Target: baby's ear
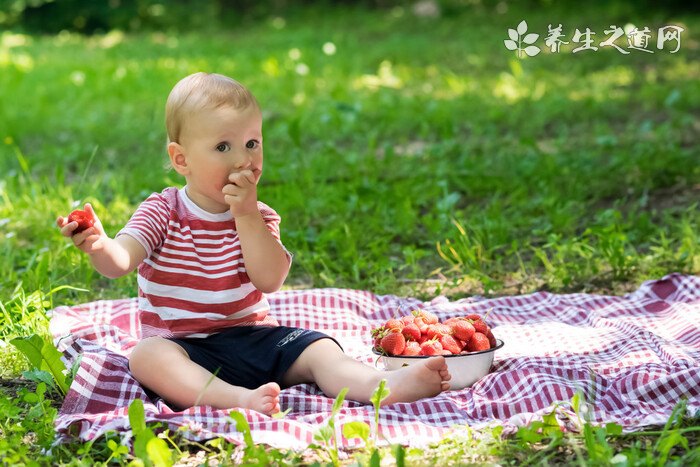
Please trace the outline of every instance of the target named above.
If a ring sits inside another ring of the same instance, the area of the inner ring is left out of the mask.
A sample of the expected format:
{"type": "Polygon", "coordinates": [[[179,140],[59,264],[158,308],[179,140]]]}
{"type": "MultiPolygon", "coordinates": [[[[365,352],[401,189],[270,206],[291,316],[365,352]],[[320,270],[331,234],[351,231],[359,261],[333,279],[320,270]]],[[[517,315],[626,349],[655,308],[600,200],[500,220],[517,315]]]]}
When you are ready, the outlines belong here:
{"type": "Polygon", "coordinates": [[[183,146],[178,143],[170,142],[168,145],[168,151],[172,167],[181,175],[187,175],[189,172],[183,146]]]}

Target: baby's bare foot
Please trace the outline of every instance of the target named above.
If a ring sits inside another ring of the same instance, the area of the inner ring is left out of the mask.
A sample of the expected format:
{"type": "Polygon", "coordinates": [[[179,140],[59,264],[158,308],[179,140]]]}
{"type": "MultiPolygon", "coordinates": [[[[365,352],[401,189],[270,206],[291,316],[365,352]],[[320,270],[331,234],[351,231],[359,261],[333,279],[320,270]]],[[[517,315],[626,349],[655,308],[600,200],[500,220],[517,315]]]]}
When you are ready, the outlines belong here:
{"type": "Polygon", "coordinates": [[[242,407],[254,410],[269,415],[280,412],[279,397],[280,391],[280,387],[276,382],[271,382],[260,386],[256,389],[250,391],[246,397],[242,402],[242,407]]]}
{"type": "Polygon", "coordinates": [[[386,372],[387,386],[390,390],[390,394],[384,403],[388,404],[403,402],[413,402],[428,397],[433,397],[441,392],[449,389],[449,385],[448,381],[451,379],[445,358],[441,356],[437,356],[426,360],[414,365],[407,366],[397,370],[386,372]]]}

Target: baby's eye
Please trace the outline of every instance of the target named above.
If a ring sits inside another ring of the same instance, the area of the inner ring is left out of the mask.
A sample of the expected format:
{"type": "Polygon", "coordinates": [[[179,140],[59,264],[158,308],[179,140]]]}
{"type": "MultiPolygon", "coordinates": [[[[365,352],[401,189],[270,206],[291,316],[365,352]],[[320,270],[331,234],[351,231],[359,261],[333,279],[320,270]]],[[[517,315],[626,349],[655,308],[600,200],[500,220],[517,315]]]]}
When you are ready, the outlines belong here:
{"type": "Polygon", "coordinates": [[[220,152],[226,152],[230,150],[230,146],[226,143],[219,143],[221,144],[217,145],[216,150],[220,152]]]}
{"type": "Polygon", "coordinates": [[[251,149],[255,148],[259,144],[258,141],[254,140],[251,140],[246,143],[246,148],[251,149]]]}

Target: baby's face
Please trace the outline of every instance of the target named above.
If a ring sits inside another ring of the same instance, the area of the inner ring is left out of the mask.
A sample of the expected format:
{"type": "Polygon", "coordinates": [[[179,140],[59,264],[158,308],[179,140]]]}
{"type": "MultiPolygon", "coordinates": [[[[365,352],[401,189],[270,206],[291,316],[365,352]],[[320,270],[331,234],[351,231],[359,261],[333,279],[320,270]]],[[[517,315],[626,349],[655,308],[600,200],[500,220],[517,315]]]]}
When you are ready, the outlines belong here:
{"type": "Polygon", "coordinates": [[[192,115],[186,120],[181,139],[190,172],[187,176],[188,192],[198,197],[205,197],[206,204],[211,206],[202,207],[213,212],[222,212],[229,209],[220,190],[229,183],[229,175],[247,170],[253,172],[256,184],[261,176],[263,164],[262,131],[262,116],[257,107],[251,105],[244,109],[235,109],[228,106],[212,110],[204,110],[192,115]]]}

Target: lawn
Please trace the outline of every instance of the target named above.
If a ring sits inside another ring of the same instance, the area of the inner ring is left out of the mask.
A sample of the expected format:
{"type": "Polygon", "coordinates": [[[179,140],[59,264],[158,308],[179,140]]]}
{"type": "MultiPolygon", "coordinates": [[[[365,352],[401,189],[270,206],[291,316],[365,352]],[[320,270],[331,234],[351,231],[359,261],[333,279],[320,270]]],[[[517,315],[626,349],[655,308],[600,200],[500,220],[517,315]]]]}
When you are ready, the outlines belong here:
{"type": "MultiPolygon", "coordinates": [[[[475,2],[477,6],[453,7],[438,17],[415,15],[410,6],[380,9],[344,7],[293,9],[261,19],[233,22],[230,27],[106,33],[88,36],[70,32],[48,35],[3,31],[0,37],[0,305],[0,343],[31,334],[48,335],[46,312],[54,306],[137,295],[135,275],[116,280],[101,277],[82,254],[60,235],[54,220],[91,201],[108,234],[114,236],[148,194],[185,181],[165,167],[164,103],[170,89],[181,77],[200,70],[233,76],[254,92],[264,111],[265,168],[258,196],[282,216],[282,239],[295,258],[285,288],[342,287],[419,297],[522,294],[540,290],[619,294],[636,288],[643,281],[673,272],[700,273],[700,15],[615,2],[608,6],[524,6],[475,2]],[[610,46],[573,53],[573,31],[591,29],[599,43],[610,25],[650,27],[649,54],[636,49],[626,56],[610,46]],[[540,55],[520,58],[503,43],[523,19],[529,31],[539,33],[540,55]],[[671,24],[684,27],[679,51],[657,50],[656,31],[671,24]],[[567,42],[558,53],[550,53],[543,43],[548,27],[561,23],[567,42]]],[[[500,439],[496,433],[491,442],[435,446],[437,459],[467,462],[539,463],[551,453],[564,464],[589,461],[584,438],[553,437],[527,442],[500,439]]],[[[5,415],[0,453],[40,459],[36,441],[10,448],[7,444],[31,431],[44,443],[57,397],[45,401],[31,388],[0,407],[5,415]],[[19,428],[10,421],[24,417],[28,409],[38,422],[19,428]]],[[[106,441],[66,448],[59,462],[70,463],[71,453],[85,454],[85,462],[128,459],[112,452],[106,441]]],[[[30,367],[12,346],[2,346],[2,376],[15,379],[30,367]]],[[[611,431],[598,436],[616,441],[604,463],[635,443],[611,431]]],[[[652,463],[660,461],[661,430],[636,442],[655,447],[652,463]]],[[[680,416],[666,429],[682,429],[692,423],[680,416]]],[[[697,460],[697,436],[689,438],[697,460]]]]}

